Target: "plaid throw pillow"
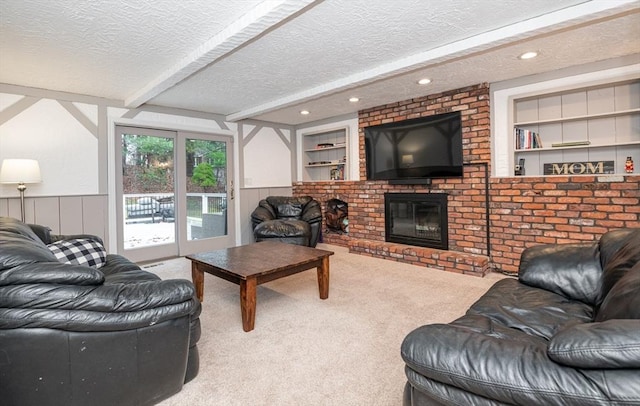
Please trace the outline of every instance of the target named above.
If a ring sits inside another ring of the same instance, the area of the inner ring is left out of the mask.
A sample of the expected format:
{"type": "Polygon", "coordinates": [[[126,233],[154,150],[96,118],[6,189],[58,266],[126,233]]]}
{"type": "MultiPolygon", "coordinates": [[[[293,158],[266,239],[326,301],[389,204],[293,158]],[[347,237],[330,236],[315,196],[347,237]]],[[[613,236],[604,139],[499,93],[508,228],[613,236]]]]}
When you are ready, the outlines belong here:
{"type": "Polygon", "coordinates": [[[48,245],[48,247],[58,260],[63,263],[83,265],[93,267],[97,269],[103,266],[106,261],[106,249],[97,241],[89,239],[71,239],[69,240],[62,240],[48,245]]]}

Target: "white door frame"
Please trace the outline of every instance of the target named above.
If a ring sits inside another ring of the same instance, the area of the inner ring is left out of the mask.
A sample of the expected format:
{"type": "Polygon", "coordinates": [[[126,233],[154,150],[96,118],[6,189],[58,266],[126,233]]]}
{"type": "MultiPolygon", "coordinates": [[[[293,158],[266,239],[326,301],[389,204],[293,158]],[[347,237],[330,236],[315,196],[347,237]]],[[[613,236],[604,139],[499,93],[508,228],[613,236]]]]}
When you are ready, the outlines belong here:
{"type": "MultiPolygon", "coordinates": [[[[234,196],[239,196],[239,183],[238,179],[239,169],[239,150],[232,145],[237,145],[237,132],[221,129],[214,129],[197,125],[188,125],[169,122],[154,121],[117,117],[108,115],[108,149],[107,153],[108,179],[108,243],[110,253],[117,253],[117,222],[116,171],[115,158],[116,126],[129,126],[183,132],[199,133],[230,137],[232,150],[229,155],[234,159],[229,166],[231,173],[228,179],[233,181],[233,190],[234,196]]],[[[234,245],[240,245],[240,235],[237,231],[240,226],[240,221],[237,216],[228,222],[229,234],[234,236],[234,245]]],[[[240,206],[239,199],[235,198],[231,203],[235,213],[239,213],[240,206]]],[[[229,195],[232,189],[228,187],[229,195]]]]}

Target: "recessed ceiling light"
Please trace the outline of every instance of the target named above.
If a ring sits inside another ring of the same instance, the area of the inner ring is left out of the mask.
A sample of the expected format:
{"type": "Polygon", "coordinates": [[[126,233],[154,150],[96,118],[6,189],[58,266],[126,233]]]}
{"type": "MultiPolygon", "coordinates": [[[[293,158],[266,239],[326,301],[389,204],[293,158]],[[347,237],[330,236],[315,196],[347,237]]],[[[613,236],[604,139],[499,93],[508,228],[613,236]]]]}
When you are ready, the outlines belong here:
{"type": "Polygon", "coordinates": [[[526,52],[520,55],[518,58],[523,60],[535,58],[538,54],[538,53],[534,51],[529,51],[531,52],[526,52]]]}
{"type": "Polygon", "coordinates": [[[352,97],[348,99],[350,100],[349,101],[353,103],[358,102],[360,99],[357,97],[352,97]]]}
{"type": "Polygon", "coordinates": [[[425,85],[431,83],[431,80],[427,78],[422,78],[424,79],[420,79],[417,83],[420,85],[425,85]]]}
{"type": "Polygon", "coordinates": [[[311,113],[307,110],[303,110],[299,112],[301,113],[299,114],[304,115],[308,115],[311,113]]]}

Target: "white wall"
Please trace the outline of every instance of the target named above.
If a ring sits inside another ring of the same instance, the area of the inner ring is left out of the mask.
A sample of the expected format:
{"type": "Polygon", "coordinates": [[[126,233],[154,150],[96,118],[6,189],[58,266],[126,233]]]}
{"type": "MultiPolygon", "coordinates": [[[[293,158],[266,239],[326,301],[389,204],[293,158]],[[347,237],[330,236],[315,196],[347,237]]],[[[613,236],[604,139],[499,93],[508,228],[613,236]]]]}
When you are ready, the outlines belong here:
{"type": "Polygon", "coordinates": [[[243,185],[247,188],[276,187],[290,187],[292,183],[292,150],[295,140],[292,139],[292,133],[291,129],[249,124],[244,124],[242,133],[243,139],[242,147],[243,167],[243,185]]]}
{"type": "MultiPolygon", "coordinates": [[[[82,103],[71,103],[64,106],[60,101],[47,98],[36,98],[33,104],[24,103],[28,97],[0,92],[0,112],[7,112],[8,119],[0,124],[0,161],[7,158],[28,158],[38,160],[41,169],[42,183],[27,185],[27,196],[80,195],[99,193],[98,178],[99,174],[97,117],[98,111],[97,105],[82,103]]],[[[0,184],[0,196],[9,197],[19,195],[15,185],[0,184]]]]}

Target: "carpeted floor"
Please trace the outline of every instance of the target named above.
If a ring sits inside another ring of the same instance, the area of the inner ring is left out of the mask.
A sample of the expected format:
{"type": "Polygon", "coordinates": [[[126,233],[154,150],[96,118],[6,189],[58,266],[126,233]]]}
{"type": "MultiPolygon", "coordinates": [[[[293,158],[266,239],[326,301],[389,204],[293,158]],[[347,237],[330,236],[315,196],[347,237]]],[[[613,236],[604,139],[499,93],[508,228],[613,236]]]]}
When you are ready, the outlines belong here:
{"type": "MultiPolygon", "coordinates": [[[[202,335],[198,345],[200,352],[200,373],[177,394],[161,403],[160,406],[235,405],[401,405],[405,379],[400,350],[401,342],[408,332],[423,324],[448,322],[462,315],[470,305],[503,275],[491,274],[484,278],[462,275],[348,253],[348,249],[319,243],[319,248],[335,251],[330,259],[331,273],[329,299],[319,300],[316,270],[311,270],[258,286],[255,329],[247,333],[242,330],[238,286],[210,275],[206,275],[203,308],[201,317],[202,335]]],[[[190,279],[190,262],[180,257],[144,267],[164,279],[179,278],[190,279]]]]}

